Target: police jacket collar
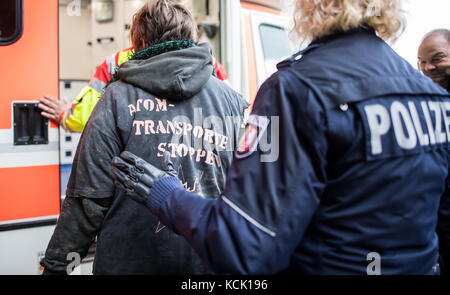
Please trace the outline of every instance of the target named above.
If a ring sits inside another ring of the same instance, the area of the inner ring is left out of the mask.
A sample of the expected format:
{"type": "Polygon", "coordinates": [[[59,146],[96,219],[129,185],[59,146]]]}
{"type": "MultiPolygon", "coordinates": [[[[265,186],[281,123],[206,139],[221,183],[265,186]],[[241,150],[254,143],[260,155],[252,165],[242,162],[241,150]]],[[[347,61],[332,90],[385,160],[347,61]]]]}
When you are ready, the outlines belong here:
{"type": "Polygon", "coordinates": [[[331,109],[343,104],[358,102],[371,98],[393,95],[448,95],[445,91],[410,65],[407,61],[402,58],[387,44],[377,36],[372,28],[364,26],[357,29],[333,34],[315,40],[306,48],[278,65],[279,69],[285,68],[296,76],[313,91],[322,104],[327,109],[331,109]]]}
{"type": "Polygon", "coordinates": [[[304,49],[296,53],[290,57],[284,60],[277,64],[277,68],[280,69],[293,63],[298,60],[304,55],[319,47],[322,44],[347,35],[353,34],[359,32],[366,32],[375,36],[376,35],[375,30],[371,27],[367,25],[363,25],[359,27],[351,30],[345,31],[339,31],[325,36],[319,37],[314,40],[304,49]]]}
{"type": "Polygon", "coordinates": [[[333,33],[323,36],[319,37],[312,41],[308,47],[312,46],[316,44],[318,45],[329,42],[336,39],[340,38],[357,33],[365,32],[374,36],[376,36],[376,33],[374,29],[368,25],[363,24],[357,28],[356,28],[345,31],[337,31],[333,33]]]}

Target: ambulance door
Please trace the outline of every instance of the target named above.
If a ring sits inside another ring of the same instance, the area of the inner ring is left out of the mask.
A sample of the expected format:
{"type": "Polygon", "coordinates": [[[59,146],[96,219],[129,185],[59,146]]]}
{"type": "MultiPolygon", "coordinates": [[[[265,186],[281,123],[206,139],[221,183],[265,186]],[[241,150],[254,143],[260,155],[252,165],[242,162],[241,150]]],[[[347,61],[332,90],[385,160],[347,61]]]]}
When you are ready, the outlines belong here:
{"type": "Polygon", "coordinates": [[[59,170],[59,138],[57,126],[40,116],[37,106],[38,99],[46,93],[58,97],[58,0],[0,0],[0,7],[0,219],[0,274],[38,274],[40,270],[38,262],[47,246],[60,211],[59,170]]]}
{"type": "Polygon", "coordinates": [[[236,91],[242,94],[244,98],[248,100],[248,87],[245,48],[244,32],[242,28],[243,18],[241,14],[240,0],[220,0],[220,45],[221,61],[227,72],[230,85],[236,91]]]}
{"type": "Polygon", "coordinates": [[[276,71],[276,64],[295,52],[289,40],[288,31],[289,17],[281,12],[281,1],[266,1],[262,0],[258,1],[248,1],[230,0],[228,1],[221,1],[221,11],[222,59],[228,72],[230,84],[235,90],[240,92],[252,105],[259,88],[262,84],[270,75],[276,71]]]}
{"type": "Polygon", "coordinates": [[[270,76],[277,71],[276,65],[281,61],[287,58],[293,54],[294,50],[289,40],[287,28],[287,21],[281,17],[269,14],[264,14],[253,11],[250,16],[251,20],[251,29],[253,37],[254,53],[257,77],[257,82],[259,86],[270,76]]]}
{"type": "Polygon", "coordinates": [[[242,23],[245,34],[245,51],[247,62],[247,74],[249,102],[252,104],[258,90],[265,80],[277,71],[276,64],[294,53],[294,49],[289,40],[288,31],[288,17],[282,14],[279,10],[268,7],[264,5],[258,5],[241,1],[242,11],[242,23]]]}

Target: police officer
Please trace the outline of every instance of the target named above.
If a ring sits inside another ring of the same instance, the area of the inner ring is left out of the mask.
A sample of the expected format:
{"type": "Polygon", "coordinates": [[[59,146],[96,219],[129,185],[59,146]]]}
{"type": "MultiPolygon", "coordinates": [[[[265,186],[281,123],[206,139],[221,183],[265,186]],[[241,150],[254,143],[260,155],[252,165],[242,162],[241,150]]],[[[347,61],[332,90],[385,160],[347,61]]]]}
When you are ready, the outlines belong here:
{"type": "MultiPolygon", "coordinates": [[[[418,50],[418,65],[423,74],[429,77],[435,82],[450,92],[450,30],[446,29],[436,29],[426,34],[423,38],[418,50]]],[[[450,256],[449,247],[446,247],[446,227],[440,222],[438,222],[438,227],[437,232],[440,239],[440,253],[442,257],[443,266],[442,271],[445,275],[450,275],[449,265],[450,256]]]]}
{"type": "Polygon", "coordinates": [[[450,198],[449,187],[450,96],[446,91],[422,75],[399,56],[383,40],[396,39],[404,24],[399,1],[332,1],[297,0],[295,10],[295,25],[297,33],[314,41],[305,49],[278,65],[278,71],[264,83],[257,96],[253,110],[228,175],[226,189],[218,199],[204,199],[185,191],[169,166],[159,169],[126,152],[113,159],[113,170],[119,183],[129,186],[127,194],[145,196],[148,207],[167,227],[184,236],[189,243],[216,272],[250,274],[296,273],[313,274],[440,274],[436,228],[438,217],[444,232],[444,246],[449,247],[450,198]]]}
{"type": "Polygon", "coordinates": [[[418,65],[420,69],[424,74],[443,87],[448,91],[450,91],[450,30],[446,29],[436,29],[426,34],[421,43],[418,50],[418,65]]]}

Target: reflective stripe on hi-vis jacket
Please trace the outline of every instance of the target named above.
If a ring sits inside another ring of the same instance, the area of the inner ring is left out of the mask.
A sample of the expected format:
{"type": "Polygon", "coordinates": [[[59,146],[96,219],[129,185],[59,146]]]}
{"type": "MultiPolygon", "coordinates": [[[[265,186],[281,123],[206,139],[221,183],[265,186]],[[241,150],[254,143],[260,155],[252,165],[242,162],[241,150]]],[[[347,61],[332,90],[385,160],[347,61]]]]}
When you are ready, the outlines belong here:
{"type": "Polygon", "coordinates": [[[66,110],[61,117],[60,125],[67,131],[74,132],[82,132],[94,108],[101,96],[104,89],[110,81],[115,72],[115,69],[123,63],[129,60],[133,55],[134,51],[130,48],[128,48],[112,55],[105,59],[103,63],[98,67],[94,75],[88,85],[83,88],[72,104],[70,109],[66,110]]]}

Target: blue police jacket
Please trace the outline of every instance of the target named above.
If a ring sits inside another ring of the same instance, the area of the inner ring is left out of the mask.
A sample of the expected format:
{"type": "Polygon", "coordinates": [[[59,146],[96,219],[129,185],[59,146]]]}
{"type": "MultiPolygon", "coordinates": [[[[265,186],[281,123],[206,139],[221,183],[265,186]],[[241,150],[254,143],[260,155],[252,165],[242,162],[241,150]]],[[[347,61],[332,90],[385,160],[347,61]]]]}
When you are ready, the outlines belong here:
{"type": "Polygon", "coordinates": [[[152,189],[148,199],[148,207],[168,227],[185,237],[206,262],[218,273],[262,274],[285,273],[320,274],[439,274],[439,244],[436,232],[438,217],[445,247],[449,246],[449,184],[450,96],[446,91],[413,68],[368,27],[317,39],[305,50],[278,65],[279,70],[264,83],[257,96],[253,110],[228,175],[226,189],[218,200],[204,199],[185,191],[175,177],[162,178],[152,189]]]}

